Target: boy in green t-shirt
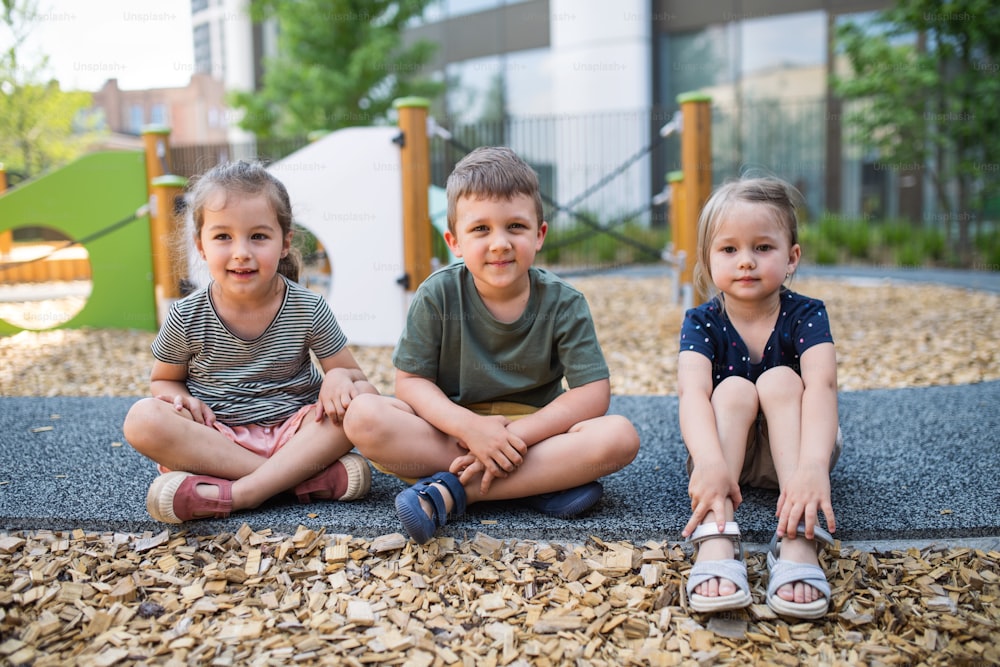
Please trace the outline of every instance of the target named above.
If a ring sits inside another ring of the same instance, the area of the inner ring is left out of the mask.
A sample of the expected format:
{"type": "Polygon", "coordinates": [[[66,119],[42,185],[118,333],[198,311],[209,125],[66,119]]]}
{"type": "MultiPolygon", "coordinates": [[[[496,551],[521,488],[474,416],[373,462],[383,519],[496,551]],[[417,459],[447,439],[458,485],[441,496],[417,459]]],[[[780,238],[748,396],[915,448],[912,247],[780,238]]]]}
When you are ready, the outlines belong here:
{"type": "Polygon", "coordinates": [[[605,414],[610,404],[609,374],[584,295],[551,273],[531,266],[547,235],[536,173],[509,148],[491,147],[474,150],[457,164],[447,183],[448,229],[444,238],[455,256],[465,261],[432,274],[416,292],[392,360],[397,370],[394,396],[354,396],[343,424],[348,437],[375,467],[414,484],[396,496],[396,510],[409,535],[419,543],[428,541],[449,516],[461,515],[470,502],[522,498],[541,513],[568,518],[591,508],[604,492],[598,478],[627,466],[638,452],[639,436],[626,417],[605,414]]]}

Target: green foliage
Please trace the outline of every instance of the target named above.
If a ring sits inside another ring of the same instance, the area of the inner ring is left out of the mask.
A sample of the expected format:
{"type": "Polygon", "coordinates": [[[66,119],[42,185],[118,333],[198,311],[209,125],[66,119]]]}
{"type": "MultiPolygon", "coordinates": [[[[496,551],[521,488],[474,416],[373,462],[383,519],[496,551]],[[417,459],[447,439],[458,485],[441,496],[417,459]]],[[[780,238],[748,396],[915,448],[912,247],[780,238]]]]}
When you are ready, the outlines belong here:
{"type": "MultiPolygon", "coordinates": [[[[585,266],[590,267],[644,263],[659,261],[658,254],[666,245],[669,239],[669,230],[651,228],[633,221],[629,221],[613,227],[614,236],[604,232],[598,232],[591,227],[579,222],[551,227],[538,260],[547,265],[585,266]],[[624,241],[615,236],[623,237],[630,241],[624,241]]],[[[600,217],[588,212],[580,212],[590,220],[599,221],[600,217]]]]}
{"type": "MultiPolygon", "coordinates": [[[[910,222],[894,220],[880,221],[825,215],[816,222],[801,225],[799,231],[804,261],[821,265],[859,263],[877,263],[913,267],[950,265],[955,263],[955,259],[948,250],[945,231],[939,227],[916,225],[910,222]]],[[[984,262],[989,263],[990,251],[1000,253],[1000,244],[995,233],[977,235],[977,253],[984,262]]]]}
{"type": "Polygon", "coordinates": [[[404,46],[401,33],[410,20],[421,15],[429,0],[298,0],[294,3],[275,0],[251,0],[251,16],[258,21],[274,17],[279,25],[279,55],[266,63],[264,82],[261,91],[234,93],[232,103],[245,112],[240,125],[261,137],[302,135],[315,130],[333,130],[343,127],[375,124],[385,118],[396,98],[413,95],[432,97],[442,93],[443,85],[421,77],[422,66],[429,61],[435,46],[423,40],[404,46]]]}
{"type": "Polygon", "coordinates": [[[61,90],[57,81],[49,81],[43,78],[48,59],[44,57],[37,62],[23,62],[21,50],[37,18],[37,4],[31,0],[2,0],[0,19],[0,41],[7,44],[0,55],[0,160],[8,171],[20,173],[24,178],[35,176],[47,170],[64,164],[79,156],[96,134],[87,125],[83,112],[91,103],[91,94],[84,92],[67,92],[61,90]]]}
{"type": "Polygon", "coordinates": [[[838,50],[846,56],[852,73],[833,79],[834,88],[845,100],[857,102],[844,118],[856,141],[875,154],[885,169],[917,170],[930,176],[940,210],[972,214],[958,216],[958,251],[968,253],[969,220],[981,218],[986,202],[1000,193],[1000,181],[994,177],[1000,160],[1000,32],[1000,7],[992,0],[898,0],[892,9],[879,13],[875,21],[866,26],[855,23],[839,25],[836,35],[838,50]]]}
{"type": "Polygon", "coordinates": [[[1000,271],[1000,231],[994,226],[990,226],[979,231],[975,239],[975,244],[977,252],[983,263],[978,268],[986,270],[996,271],[1000,271]]]}

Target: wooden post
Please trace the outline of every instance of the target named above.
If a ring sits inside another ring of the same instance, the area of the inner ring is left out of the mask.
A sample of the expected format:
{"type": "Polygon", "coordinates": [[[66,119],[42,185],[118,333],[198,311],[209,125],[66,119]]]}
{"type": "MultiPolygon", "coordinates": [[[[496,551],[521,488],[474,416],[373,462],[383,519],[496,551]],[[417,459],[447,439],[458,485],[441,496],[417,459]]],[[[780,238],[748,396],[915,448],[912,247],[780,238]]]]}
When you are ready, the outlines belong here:
{"type": "Polygon", "coordinates": [[[710,195],[712,187],[711,120],[711,97],[701,93],[686,93],[678,96],[677,100],[682,112],[681,153],[681,162],[683,174],[684,205],[683,231],[679,235],[684,241],[684,246],[678,248],[686,253],[687,258],[681,280],[683,286],[691,286],[694,306],[700,305],[708,297],[693,285],[693,271],[696,261],[697,225],[700,212],[710,195]]]}
{"type": "Polygon", "coordinates": [[[160,125],[148,125],[142,128],[142,136],[144,145],[146,170],[150,193],[152,193],[151,181],[156,177],[173,173],[172,166],[172,160],[169,141],[170,129],[160,125]]]}
{"type": "MultiPolygon", "coordinates": [[[[6,230],[0,233],[0,256],[5,256],[11,253],[13,244],[13,230],[6,230]]],[[[8,185],[7,180],[6,171],[4,165],[0,162],[0,195],[6,191],[8,185]]]]}
{"type": "Polygon", "coordinates": [[[162,323],[171,302],[179,296],[178,275],[174,268],[174,226],[173,203],[177,188],[177,177],[172,175],[172,161],[169,146],[170,128],[158,125],[143,127],[142,134],[145,150],[145,160],[149,201],[150,235],[153,266],[154,299],[156,307],[158,325],[162,323]]]}
{"type": "Polygon", "coordinates": [[[401,132],[401,154],[404,262],[405,273],[401,282],[408,291],[415,291],[431,271],[432,247],[431,231],[432,227],[429,213],[428,194],[430,182],[429,142],[427,134],[427,121],[429,101],[418,96],[396,99],[394,106],[398,111],[398,122],[401,132]]]}
{"type": "Polygon", "coordinates": [[[186,187],[187,179],[176,175],[163,175],[152,179],[151,214],[151,237],[154,250],[153,256],[154,286],[159,321],[162,325],[162,319],[172,301],[180,297],[180,279],[184,276],[179,266],[181,258],[178,254],[176,230],[175,201],[186,187]]]}

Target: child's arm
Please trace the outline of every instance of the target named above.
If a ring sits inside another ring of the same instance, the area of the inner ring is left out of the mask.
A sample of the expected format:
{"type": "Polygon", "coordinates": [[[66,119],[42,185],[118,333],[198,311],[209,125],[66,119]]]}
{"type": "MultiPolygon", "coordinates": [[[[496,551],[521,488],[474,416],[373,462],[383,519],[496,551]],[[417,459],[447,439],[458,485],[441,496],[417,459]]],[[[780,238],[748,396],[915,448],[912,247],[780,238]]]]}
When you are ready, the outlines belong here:
{"type": "Polygon", "coordinates": [[[699,526],[710,511],[713,515],[721,531],[726,521],[726,499],[730,499],[734,509],[743,501],[737,479],[732,479],[723,454],[711,399],[713,389],[711,361],[701,353],[692,351],[681,351],[678,360],[678,389],[680,425],[683,439],[692,459],[693,465],[689,482],[689,493],[692,503],[692,515],[681,533],[686,538],[699,526]]]}
{"type": "Polygon", "coordinates": [[[506,428],[509,420],[501,415],[481,416],[451,401],[431,379],[396,369],[395,396],[409,405],[417,415],[439,430],[453,437],[483,465],[486,490],[489,485],[488,478],[505,477],[522,463],[527,447],[521,439],[506,428]]]}
{"type": "Polygon", "coordinates": [[[610,380],[602,379],[575,387],[564,392],[546,406],[531,414],[510,423],[507,429],[520,437],[529,447],[550,437],[568,432],[571,427],[583,421],[602,416],[606,413],[610,403],[610,380]]]}
{"type": "Polygon", "coordinates": [[[158,360],[154,360],[150,381],[151,393],[156,398],[172,404],[177,411],[186,409],[194,420],[199,423],[211,426],[215,421],[215,416],[211,409],[205,404],[191,395],[186,385],[187,373],[187,366],[183,364],[170,364],[158,360]]]}
{"type": "Polygon", "coordinates": [[[379,394],[378,390],[371,384],[346,346],[332,356],[319,359],[320,365],[325,373],[316,406],[316,421],[320,421],[326,413],[337,424],[341,423],[351,401],[361,393],[379,394]]]}
{"type": "Polygon", "coordinates": [[[800,521],[805,520],[805,536],[811,540],[820,510],[824,514],[830,532],[836,531],[836,522],[831,502],[830,479],[830,461],[835,444],[838,427],[836,362],[835,349],[833,343],[821,343],[808,348],[801,356],[801,375],[804,387],[802,399],[801,438],[798,460],[793,474],[789,475],[791,482],[782,489],[777,505],[778,534],[794,537],[800,521]]]}

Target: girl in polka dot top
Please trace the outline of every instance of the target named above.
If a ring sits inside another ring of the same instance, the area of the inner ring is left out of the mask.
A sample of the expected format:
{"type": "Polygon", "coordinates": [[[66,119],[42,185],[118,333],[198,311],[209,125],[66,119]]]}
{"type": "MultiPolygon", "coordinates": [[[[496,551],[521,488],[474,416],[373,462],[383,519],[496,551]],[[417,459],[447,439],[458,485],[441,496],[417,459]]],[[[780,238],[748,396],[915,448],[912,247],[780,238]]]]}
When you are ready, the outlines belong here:
{"type": "Polygon", "coordinates": [[[699,548],[687,585],[690,604],[697,611],[712,612],[749,606],[751,598],[734,512],[742,500],[740,484],[779,489],[776,533],[768,559],[770,573],[767,602],[777,613],[798,618],[818,618],[826,613],[831,592],[817,558],[818,543],[833,540],[817,521],[821,511],[831,532],[836,528],[830,489],[830,470],[840,452],[837,406],[836,358],[826,308],[821,301],[794,293],[786,287],[800,260],[795,202],[797,191],[777,178],[744,178],[716,189],[699,218],[695,279],[704,294],[714,294],[705,304],[687,311],[682,327],[678,367],[679,416],[682,435],[687,448],[692,514],[682,532],[699,548]]]}

